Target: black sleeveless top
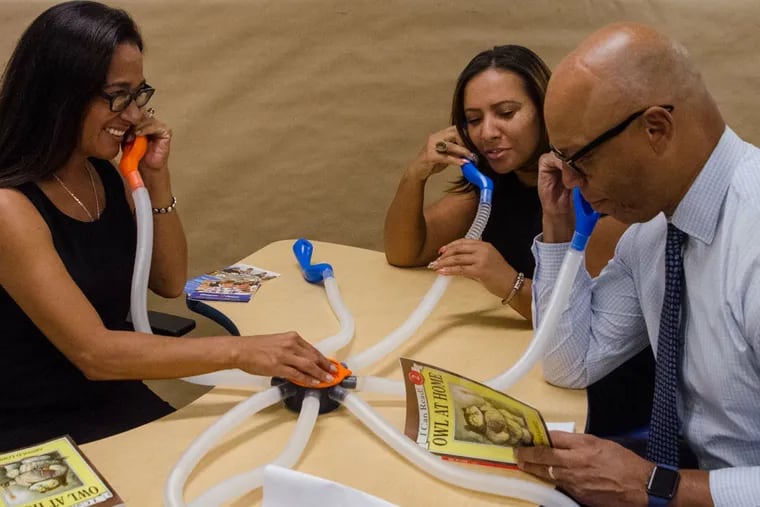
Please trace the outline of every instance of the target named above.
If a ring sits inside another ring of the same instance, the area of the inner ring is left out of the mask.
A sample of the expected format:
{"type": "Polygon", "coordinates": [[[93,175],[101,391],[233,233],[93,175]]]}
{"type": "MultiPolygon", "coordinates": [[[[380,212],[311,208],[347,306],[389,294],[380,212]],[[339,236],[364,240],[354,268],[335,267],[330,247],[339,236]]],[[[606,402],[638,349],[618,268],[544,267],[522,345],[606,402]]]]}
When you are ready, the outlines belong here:
{"type": "MultiPolygon", "coordinates": [[[[2,327],[0,338],[0,377],[3,386],[0,398],[0,451],[28,445],[52,437],[69,433],[77,443],[83,443],[123,431],[167,414],[173,410],[140,381],[90,381],[43,335],[0,285],[0,320],[2,327]]],[[[122,181],[115,169],[108,161],[90,159],[104,184],[106,205],[100,218],[94,222],[81,222],[61,213],[33,182],[18,187],[37,208],[50,230],[55,248],[73,279],[94,307],[107,328],[114,330],[132,329],[126,322],[130,302],[130,286],[136,247],[136,225],[127,201],[122,181]]]]}
{"type": "Polygon", "coordinates": [[[482,235],[482,239],[494,245],[496,249],[516,271],[524,273],[527,278],[532,278],[535,267],[535,260],[531,251],[531,247],[534,239],[542,230],[542,210],[536,187],[529,187],[520,182],[515,173],[511,172],[507,174],[489,174],[494,183],[491,215],[482,235]]]}

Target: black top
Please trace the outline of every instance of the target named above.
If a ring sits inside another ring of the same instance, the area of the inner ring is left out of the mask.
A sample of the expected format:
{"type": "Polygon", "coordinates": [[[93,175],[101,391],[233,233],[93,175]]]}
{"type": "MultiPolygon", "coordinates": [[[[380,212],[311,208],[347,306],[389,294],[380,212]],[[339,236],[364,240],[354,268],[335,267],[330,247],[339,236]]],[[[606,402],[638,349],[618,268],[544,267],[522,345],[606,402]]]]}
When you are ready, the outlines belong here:
{"type": "MultiPolygon", "coordinates": [[[[0,319],[3,331],[0,337],[0,378],[3,388],[0,397],[0,451],[28,445],[38,441],[68,433],[79,444],[123,431],[169,413],[173,410],[140,381],[91,381],[52,344],[22,311],[0,285],[0,319]]],[[[90,159],[101,178],[105,189],[106,205],[100,218],[93,222],[81,222],[62,213],[33,182],[18,187],[37,208],[50,230],[55,248],[73,279],[94,307],[107,328],[114,330],[132,329],[125,323],[130,303],[130,287],[136,247],[136,225],[127,201],[122,180],[112,165],[107,161],[90,159]]]]}
{"type": "Polygon", "coordinates": [[[534,239],[541,231],[542,225],[542,210],[536,187],[529,187],[520,182],[516,174],[512,172],[506,174],[491,174],[494,186],[490,218],[482,235],[482,239],[494,245],[497,250],[516,271],[524,273],[527,278],[532,278],[535,267],[535,260],[531,251],[531,247],[534,239]]]}

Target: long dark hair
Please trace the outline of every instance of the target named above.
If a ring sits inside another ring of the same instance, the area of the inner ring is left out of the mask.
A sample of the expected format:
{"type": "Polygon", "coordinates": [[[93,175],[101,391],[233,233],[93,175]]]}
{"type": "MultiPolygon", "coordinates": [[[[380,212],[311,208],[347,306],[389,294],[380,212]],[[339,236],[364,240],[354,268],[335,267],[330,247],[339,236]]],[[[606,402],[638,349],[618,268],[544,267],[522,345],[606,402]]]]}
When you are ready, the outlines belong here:
{"type": "Polygon", "coordinates": [[[125,11],[90,1],[73,1],[52,6],[35,19],[21,37],[5,70],[0,89],[0,187],[15,187],[25,183],[42,179],[60,168],[69,160],[79,141],[85,112],[89,103],[103,88],[115,48],[121,43],[132,43],[142,51],[143,45],[137,26],[125,11]]]}
{"type": "MultiPolygon", "coordinates": [[[[473,153],[478,153],[467,132],[467,126],[464,110],[464,95],[467,84],[476,76],[490,68],[513,72],[521,77],[527,93],[536,107],[540,124],[540,139],[535,151],[523,167],[537,171],[537,164],[539,156],[548,150],[548,138],[543,118],[543,107],[546,90],[551,72],[543,60],[528,48],[518,45],[502,45],[481,52],[472,59],[459,75],[452,100],[451,115],[451,124],[456,126],[458,132],[466,147],[473,153]]],[[[490,177],[495,175],[485,157],[479,154],[478,168],[490,177]]],[[[455,183],[454,191],[468,192],[474,188],[466,180],[462,179],[455,183]]]]}

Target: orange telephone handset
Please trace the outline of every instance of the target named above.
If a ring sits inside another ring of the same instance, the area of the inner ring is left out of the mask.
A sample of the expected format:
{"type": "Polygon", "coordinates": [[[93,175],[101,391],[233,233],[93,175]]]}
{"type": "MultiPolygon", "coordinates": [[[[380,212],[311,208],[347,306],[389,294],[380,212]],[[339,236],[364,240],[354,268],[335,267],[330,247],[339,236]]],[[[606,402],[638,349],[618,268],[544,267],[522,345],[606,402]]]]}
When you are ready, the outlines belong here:
{"type": "Polygon", "coordinates": [[[145,154],[147,150],[147,138],[144,136],[137,136],[130,142],[125,144],[122,148],[122,155],[119,167],[121,173],[129,185],[130,189],[134,190],[144,186],[141,176],[138,170],[138,164],[145,154]]]}

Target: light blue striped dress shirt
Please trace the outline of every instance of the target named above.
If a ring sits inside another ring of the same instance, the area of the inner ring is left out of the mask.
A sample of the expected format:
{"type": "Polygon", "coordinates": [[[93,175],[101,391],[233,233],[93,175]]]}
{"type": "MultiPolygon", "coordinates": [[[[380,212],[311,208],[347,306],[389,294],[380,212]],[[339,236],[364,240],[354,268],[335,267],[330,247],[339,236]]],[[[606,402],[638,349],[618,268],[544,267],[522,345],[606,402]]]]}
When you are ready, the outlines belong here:
{"type": "MultiPolygon", "coordinates": [[[[710,470],[710,488],[715,506],[760,506],[760,149],[743,141],[728,128],[672,217],[672,223],[689,235],[684,248],[685,292],[683,321],[685,338],[679,382],[678,407],[683,435],[697,456],[702,469],[710,470]]],[[[632,225],[620,239],[614,257],[595,280],[583,268],[576,278],[569,307],[561,319],[560,327],[543,360],[544,376],[549,382],[566,387],[584,387],[598,380],[651,343],[655,352],[665,285],[665,250],[667,219],[662,213],[647,223],[632,225]]],[[[534,322],[541,323],[568,244],[544,244],[540,235],[532,246],[537,263],[533,280],[534,322]]]]}

